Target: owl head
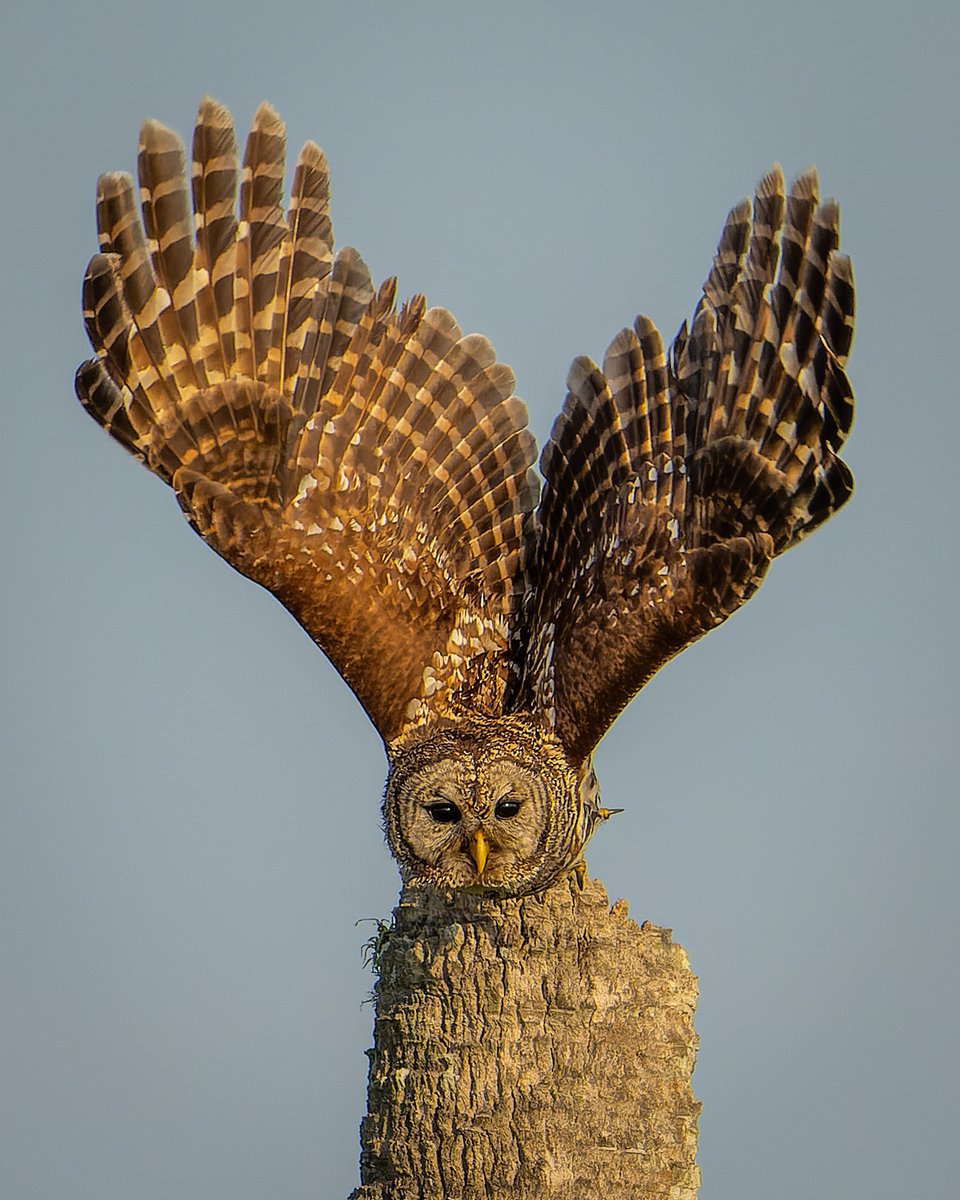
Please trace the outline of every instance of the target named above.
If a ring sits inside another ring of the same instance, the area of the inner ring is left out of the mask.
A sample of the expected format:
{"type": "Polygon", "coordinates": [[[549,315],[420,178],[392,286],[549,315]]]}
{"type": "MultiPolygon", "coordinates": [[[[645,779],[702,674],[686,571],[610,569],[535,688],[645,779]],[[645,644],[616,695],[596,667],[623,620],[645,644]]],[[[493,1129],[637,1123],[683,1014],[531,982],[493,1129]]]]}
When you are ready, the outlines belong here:
{"type": "Polygon", "coordinates": [[[428,727],[401,748],[392,747],[383,807],[387,837],[407,885],[514,895],[540,891],[579,862],[585,840],[584,823],[593,824],[587,810],[596,811],[595,779],[591,770],[585,774],[595,787],[589,798],[555,737],[521,716],[445,723],[444,728],[428,727]]]}

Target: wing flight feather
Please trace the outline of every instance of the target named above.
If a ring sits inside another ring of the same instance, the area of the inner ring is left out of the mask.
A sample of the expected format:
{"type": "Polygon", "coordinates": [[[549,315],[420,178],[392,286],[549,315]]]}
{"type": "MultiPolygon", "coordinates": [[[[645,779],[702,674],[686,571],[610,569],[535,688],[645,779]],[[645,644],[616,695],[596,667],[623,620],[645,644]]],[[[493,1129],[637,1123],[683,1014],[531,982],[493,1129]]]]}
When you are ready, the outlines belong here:
{"type": "Polygon", "coordinates": [[[773,557],[795,544],[839,507],[852,492],[852,476],[837,454],[853,420],[852,393],[843,368],[852,337],[854,298],[850,261],[838,252],[839,211],[831,200],[820,204],[815,172],[802,174],[787,194],[777,167],[760,182],[752,206],[745,201],[731,210],[689,331],[682,327],[667,358],[654,325],[643,316],[611,342],[601,371],[588,359],[576,359],[568,378],[568,396],[540,461],[545,480],[524,682],[516,704],[545,714],[574,762],[582,763],[625,704],[667,660],[729,616],[755,592],[773,557]]]}
{"type": "Polygon", "coordinates": [[[90,262],[84,285],[84,315],[96,357],[77,372],[77,395],[97,421],[173,488],[192,526],[230,564],[275,593],[335,663],[388,743],[419,724],[466,709],[494,714],[502,710],[526,576],[537,486],[531,470],[535,450],[511,374],[479,335],[464,335],[446,309],[426,307],[420,296],[397,310],[393,279],[375,290],[362,258],[350,248],[333,255],[327,165],[320,149],[308,142],[297,163],[289,212],[283,213],[284,126],[268,104],[258,108],[240,167],[232,123],[225,108],[208,99],[201,104],[193,140],[192,188],[188,186],[183,149],[175,135],[153,120],[142,127],[139,163],[140,211],[129,176],[104,175],[97,191],[101,252],[90,262]]]}

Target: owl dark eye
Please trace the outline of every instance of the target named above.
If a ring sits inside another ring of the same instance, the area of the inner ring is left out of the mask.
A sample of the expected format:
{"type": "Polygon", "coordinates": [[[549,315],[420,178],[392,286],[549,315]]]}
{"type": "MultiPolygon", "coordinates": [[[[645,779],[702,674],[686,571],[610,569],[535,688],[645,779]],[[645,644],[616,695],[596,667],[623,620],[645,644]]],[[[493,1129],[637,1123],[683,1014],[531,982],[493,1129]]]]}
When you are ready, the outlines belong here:
{"type": "Polygon", "coordinates": [[[455,823],[461,819],[461,813],[457,806],[450,802],[439,801],[425,805],[426,810],[434,821],[438,823],[455,823]]]}
{"type": "Polygon", "coordinates": [[[498,802],[494,811],[496,817],[500,819],[508,819],[516,816],[520,809],[521,805],[521,801],[504,799],[498,802]]]}

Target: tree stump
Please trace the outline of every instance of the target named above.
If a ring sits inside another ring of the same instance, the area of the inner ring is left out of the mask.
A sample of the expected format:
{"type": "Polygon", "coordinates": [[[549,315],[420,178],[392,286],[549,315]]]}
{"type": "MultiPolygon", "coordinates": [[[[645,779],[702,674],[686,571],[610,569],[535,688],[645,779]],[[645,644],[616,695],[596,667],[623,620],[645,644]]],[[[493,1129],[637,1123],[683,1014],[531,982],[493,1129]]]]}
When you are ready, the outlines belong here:
{"type": "Polygon", "coordinates": [[[582,892],[572,879],[536,897],[506,900],[405,890],[377,950],[375,1044],[370,1053],[368,1112],[361,1125],[361,1184],[349,1200],[648,1200],[695,1200],[700,1175],[695,1164],[698,1106],[690,1087],[697,1043],[692,1020],[698,992],[683,949],[672,942],[669,931],[631,921],[624,900],[610,907],[602,884],[588,880],[582,892]]]}

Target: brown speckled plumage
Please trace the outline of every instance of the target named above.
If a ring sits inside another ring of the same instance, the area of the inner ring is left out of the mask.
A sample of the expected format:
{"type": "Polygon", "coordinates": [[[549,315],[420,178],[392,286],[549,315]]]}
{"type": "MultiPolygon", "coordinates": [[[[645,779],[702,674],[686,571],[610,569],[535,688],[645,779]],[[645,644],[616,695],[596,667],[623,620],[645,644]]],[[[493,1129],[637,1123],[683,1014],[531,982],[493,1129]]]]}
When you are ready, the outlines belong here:
{"type": "Polygon", "coordinates": [[[140,205],[128,175],[103,175],[96,200],[101,252],[91,261],[84,283],[84,314],[96,357],[77,372],[77,395],[97,421],[173,488],[191,525],[228,563],[273,592],[335,663],[384,739],[392,767],[384,803],[389,839],[408,881],[443,887],[482,887],[513,893],[540,889],[581,862],[584,846],[603,811],[590,763],[592,749],[629,699],[668,659],[727,617],[755,591],[774,556],[796,543],[848,499],[853,479],[837,453],[852,423],[853,402],[844,367],[852,338],[853,286],[849,261],[839,253],[837,205],[818,200],[815,172],[801,174],[786,195],[779,168],[761,180],[755,199],[732,210],[695,316],[666,353],[656,328],[643,316],[611,342],[601,368],[585,357],[574,360],[565,403],[540,461],[545,483],[539,511],[534,442],[510,372],[481,335],[463,335],[450,313],[416,297],[397,308],[394,280],[376,287],[357,252],[333,249],[326,160],[311,142],[300,151],[288,211],[282,210],[285,128],[273,108],[259,107],[241,163],[228,111],[204,99],[195,128],[191,179],[178,138],[153,120],[143,126],[138,164],[140,205]]]}

